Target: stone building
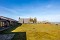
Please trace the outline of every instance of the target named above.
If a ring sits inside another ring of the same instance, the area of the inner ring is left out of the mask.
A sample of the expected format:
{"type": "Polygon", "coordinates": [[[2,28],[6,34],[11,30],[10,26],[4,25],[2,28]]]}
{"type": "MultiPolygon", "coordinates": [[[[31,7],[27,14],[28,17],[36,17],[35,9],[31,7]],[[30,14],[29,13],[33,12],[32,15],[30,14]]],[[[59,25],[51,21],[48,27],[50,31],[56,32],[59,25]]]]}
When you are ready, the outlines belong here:
{"type": "Polygon", "coordinates": [[[0,27],[6,27],[12,25],[17,25],[15,24],[19,22],[13,19],[2,16],[0,16],[0,27]]]}
{"type": "Polygon", "coordinates": [[[20,18],[19,21],[19,23],[29,23],[29,20],[31,19],[27,18],[20,18]]]}
{"type": "Polygon", "coordinates": [[[34,22],[34,18],[20,18],[19,16],[19,23],[33,23],[34,22]],[[29,20],[32,19],[32,21],[29,20]]]}

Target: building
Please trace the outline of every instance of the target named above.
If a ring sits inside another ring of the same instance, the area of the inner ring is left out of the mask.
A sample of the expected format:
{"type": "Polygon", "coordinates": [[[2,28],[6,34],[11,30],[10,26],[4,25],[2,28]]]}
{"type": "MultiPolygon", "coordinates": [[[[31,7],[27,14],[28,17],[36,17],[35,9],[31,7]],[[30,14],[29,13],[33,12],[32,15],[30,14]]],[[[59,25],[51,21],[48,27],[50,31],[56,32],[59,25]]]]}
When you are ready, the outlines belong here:
{"type": "MultiPolygon", "coordinates": [[[[34,18],[20,18],[19,16],[19,23],[34,23],[34,18]],[[32,19],[32,21],[29,20],[32,19]]],[[[35,23],[36,23],[36,22],[35,21],[35,23]]]]}
{"type": "Polygon", "coordinates": [[[31,19],[27,18],[20,18],[19,21],[19,23],[29,23],[29,20],[31,19]]]}
{"type": "Polygon", "coordinates": [[[0,16],[0,27],[6,27],[12,25],[17,25],[15,24],[19,22],[13,19],[2,16],[0,16]]]}

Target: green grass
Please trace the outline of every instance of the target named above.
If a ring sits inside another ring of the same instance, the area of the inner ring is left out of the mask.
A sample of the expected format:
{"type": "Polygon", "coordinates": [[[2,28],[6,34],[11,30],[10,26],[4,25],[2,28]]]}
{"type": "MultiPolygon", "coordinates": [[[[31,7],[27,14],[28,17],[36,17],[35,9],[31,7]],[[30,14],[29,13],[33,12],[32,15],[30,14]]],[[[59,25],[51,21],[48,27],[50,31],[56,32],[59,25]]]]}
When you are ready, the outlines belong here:
{"type": "Polygon", "coordinates": [[[60,25],[55,25],[55,24],[22,24],[21,26],[18,26],[18,27],[13,27],[9,29],[4,31],[5,33],[15,33],[15,36],[14,36],[13,40],[17,39],[16,40],[20,40],[20,39],[23,40],[24,37],[23,35],[24,35],[24,32],[26,32],[26,35],[25,38],[27,38],[27,40],[59,40],[60,39],[60,25]],[[21,34],[21,33],[23,33],[21,34]],[[22,39],[21,38],[22,37],[22,39]],[[22,36],[23,36],[23,37],[22,36]]]}
{"type": "Polygon", "coordinates": [[[23,24],[23,25],[18,27],[14,30],[11,32],[26,32],[27,40],[59,40],[60,38],[60,34],[59,36],[60,32],[60,25],[50,24],[23,24]],[[58,32],[59,32],[59,33],[58,34],[58,32]]]}

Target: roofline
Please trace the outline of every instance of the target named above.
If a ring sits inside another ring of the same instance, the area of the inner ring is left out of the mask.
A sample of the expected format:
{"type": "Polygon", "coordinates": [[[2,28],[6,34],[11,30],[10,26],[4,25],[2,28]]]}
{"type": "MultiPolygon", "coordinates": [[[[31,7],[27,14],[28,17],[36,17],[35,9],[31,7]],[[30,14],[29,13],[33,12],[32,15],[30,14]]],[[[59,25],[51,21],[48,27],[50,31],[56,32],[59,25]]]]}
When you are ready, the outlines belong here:
{"type": "Polygon", "coordinates": [[[11,21],[18,21],[7,17],[1,16],[0,17],[0,18],[11,21]]]}

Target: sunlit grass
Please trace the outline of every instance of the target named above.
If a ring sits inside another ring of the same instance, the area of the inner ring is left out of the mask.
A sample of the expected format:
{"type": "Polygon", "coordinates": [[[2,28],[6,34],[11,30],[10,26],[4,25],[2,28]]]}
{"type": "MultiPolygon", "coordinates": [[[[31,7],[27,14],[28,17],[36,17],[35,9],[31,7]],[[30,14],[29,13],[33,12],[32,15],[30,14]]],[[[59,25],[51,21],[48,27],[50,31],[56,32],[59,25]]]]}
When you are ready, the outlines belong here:
{"type": "Polygon", "coordinates": [[[60,34],[59,36],[60,32],[60,25],[50,24],[23,24],[11,32],[26,32],[26,34],[27,40],[59,40],[60,38],[60,34]]]}

